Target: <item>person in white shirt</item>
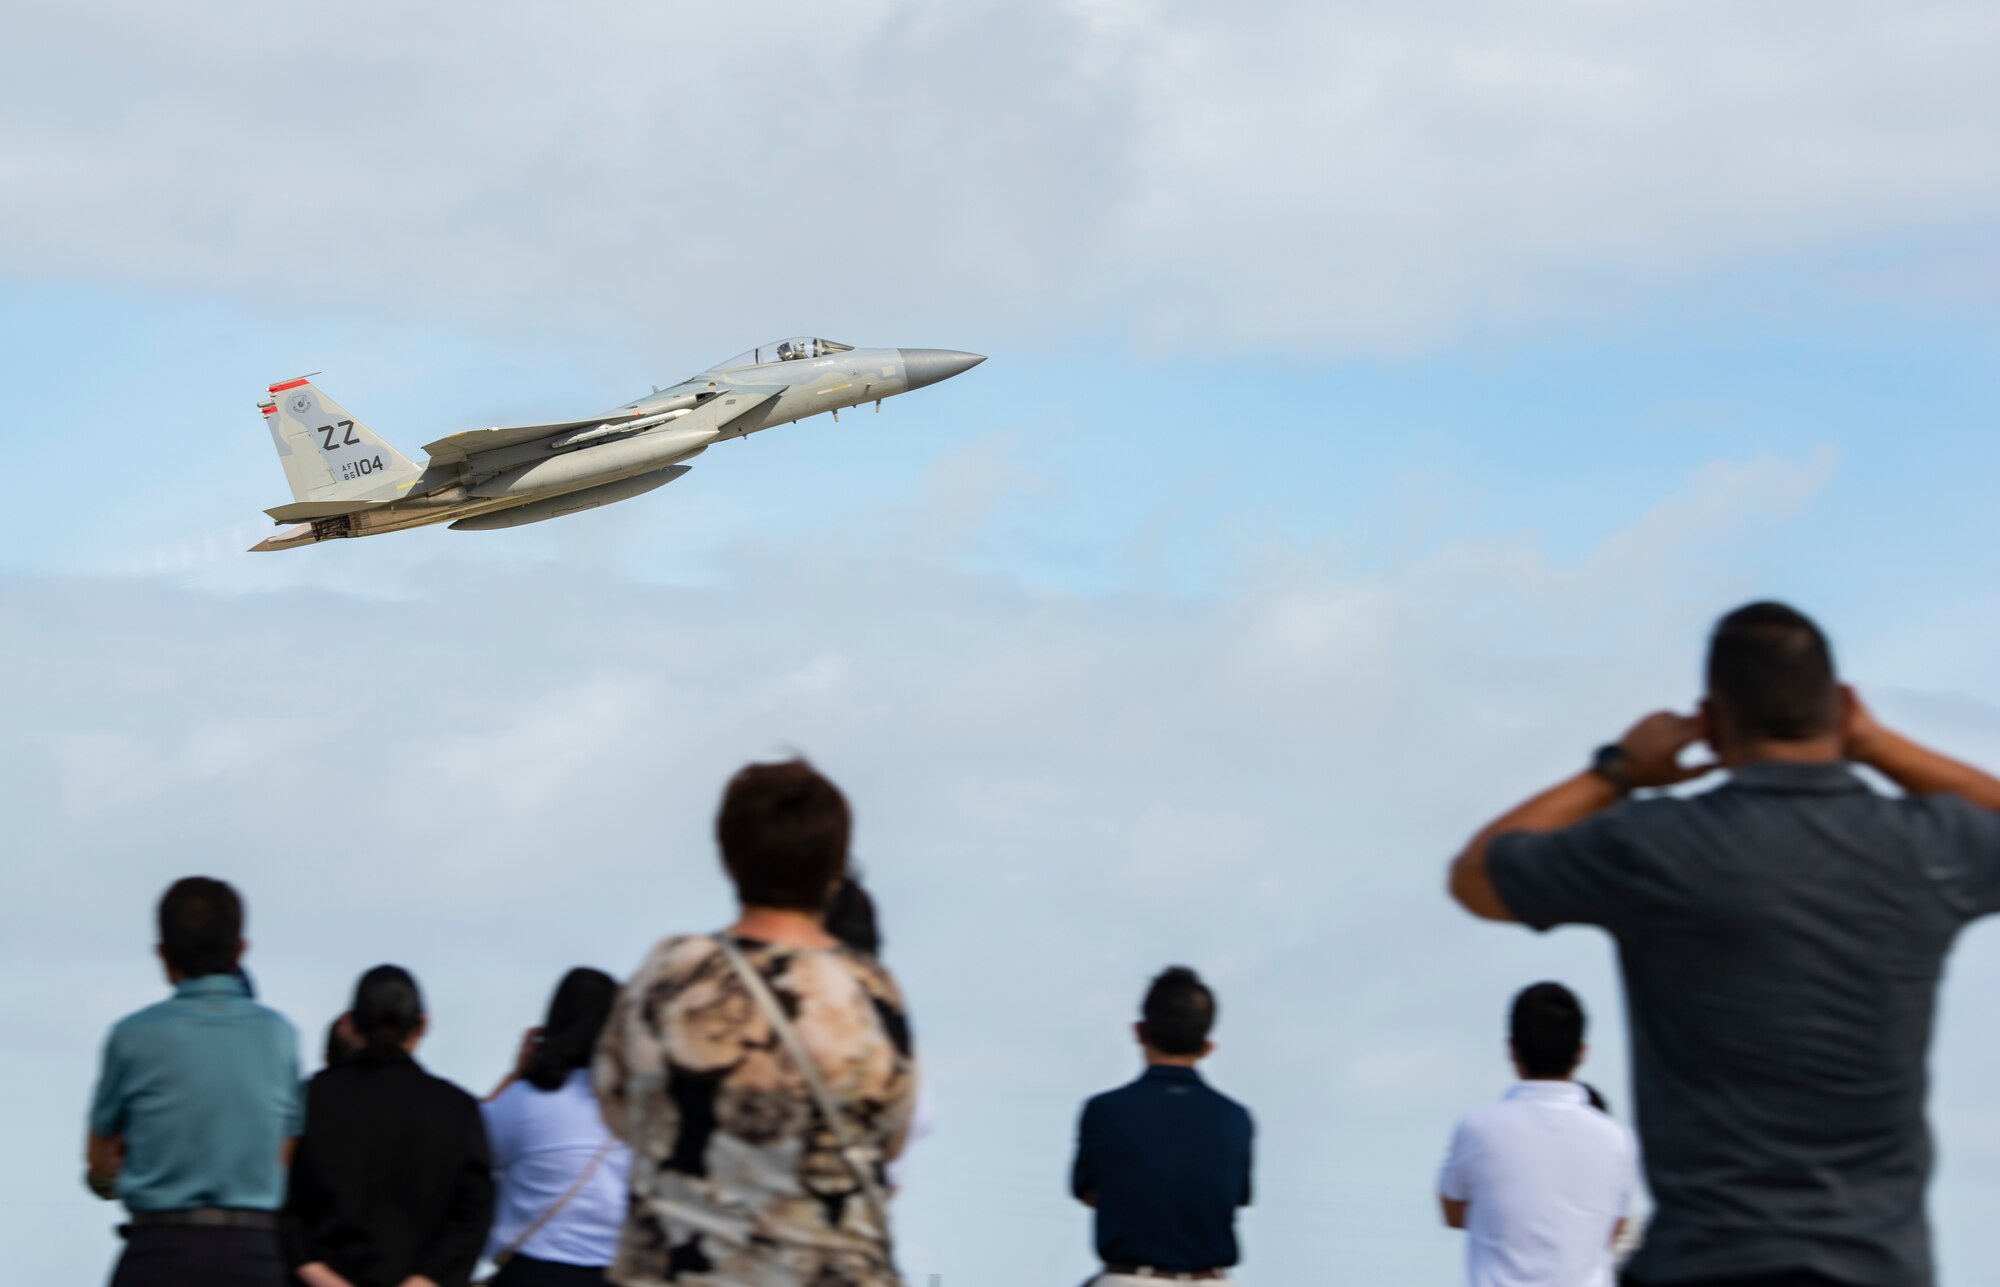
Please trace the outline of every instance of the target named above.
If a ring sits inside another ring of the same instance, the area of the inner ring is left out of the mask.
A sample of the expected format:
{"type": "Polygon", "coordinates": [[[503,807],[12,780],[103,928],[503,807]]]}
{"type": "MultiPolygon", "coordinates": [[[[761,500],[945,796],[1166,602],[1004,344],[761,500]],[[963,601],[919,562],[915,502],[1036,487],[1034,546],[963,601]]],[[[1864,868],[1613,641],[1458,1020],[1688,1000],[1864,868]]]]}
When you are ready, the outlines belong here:
{"type": "Polygon", "coordinates": [[[1525,989],[1515,998],[1510,1021],[1512,1057],[1520,1080],[1500,1102],[1473,1111],[1459,1123],[1438,1183],[1445,1223],[1467,1231],[1467,1282],[1470,1287],[1612,1287],[1612,1250],[1638,1183],[1637,1150],[1632,1134],[1596,1106],[1590,1090],[1571,1079],[1584,1057],[1585,1016],[1576,996],[1561,984],[1544,982],[1525,989]]]}
{"type": "Polygon", "coordinates": [[[606,1129],[588,1067],[618,991],[618,983],[602,971],[578,967],[564,976],[551,1001],[544,1026],[527,1032],[516,1067],[482,1106],[494,1170],[499,1174],[498,1199],[486,1255],[500,1265],[491,1287],[597,1287],[606,1283],[624,1221],[630,1152],[606,1129]]]}

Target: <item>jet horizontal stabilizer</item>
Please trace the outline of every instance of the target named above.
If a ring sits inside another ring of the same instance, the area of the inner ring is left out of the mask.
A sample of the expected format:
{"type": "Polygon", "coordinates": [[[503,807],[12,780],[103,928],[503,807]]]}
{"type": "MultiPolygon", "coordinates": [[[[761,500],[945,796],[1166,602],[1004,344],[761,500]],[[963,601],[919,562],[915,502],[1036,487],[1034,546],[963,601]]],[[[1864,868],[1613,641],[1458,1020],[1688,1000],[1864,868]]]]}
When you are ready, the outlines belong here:
{"type": "Polygon", "coordinates": [[[317,501],[297,502],[264,510],[276,523],[294,523],[343,515],[389,503],[385,501],[317,501]]]}

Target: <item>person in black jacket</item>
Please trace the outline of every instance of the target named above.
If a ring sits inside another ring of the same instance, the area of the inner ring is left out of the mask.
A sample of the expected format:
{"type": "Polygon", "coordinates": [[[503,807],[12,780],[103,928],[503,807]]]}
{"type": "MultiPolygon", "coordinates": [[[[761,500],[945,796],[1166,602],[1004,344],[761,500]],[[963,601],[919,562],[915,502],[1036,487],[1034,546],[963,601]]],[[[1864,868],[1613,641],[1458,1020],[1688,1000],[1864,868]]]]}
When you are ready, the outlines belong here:
{"type": "Polygon", "coordinates": [[[306,1117],[283,1214],[282,1233],[287,1259],[304,1287],[466,1287],[479,1259],[493,1213],[494,1189],[479,1104],[467,1092],[424,1071],[411,1057],[427,1025],[416,981],[402,968],[383,964],[362,975],[353,1001],[352,1026],[363,1047],[350,1059],[316,1074],[307,1090],[306,1117]]]}

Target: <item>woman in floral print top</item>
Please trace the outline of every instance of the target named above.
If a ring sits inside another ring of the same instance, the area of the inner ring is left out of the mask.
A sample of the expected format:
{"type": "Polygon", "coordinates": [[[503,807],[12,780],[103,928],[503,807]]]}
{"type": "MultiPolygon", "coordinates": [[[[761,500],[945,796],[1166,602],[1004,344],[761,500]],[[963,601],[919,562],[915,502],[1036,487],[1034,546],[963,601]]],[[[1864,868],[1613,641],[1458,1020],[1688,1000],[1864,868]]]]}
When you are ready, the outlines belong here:
{"type": "MultiPolygon", "coordinates": [[[[657,945],[621,994],[595,1059],[595,1079],[606,1122],[632,1148],[631,1205],[611,1279],[628,1287],[896,1287],[889,1239],[785,1048],[711,936],[673,936],[657,945]]],[[[838,944],[822,927],[826,900],[845,873],[849,817],[839,790],[802,761],[746,767],[728,786],[717,828],[725,862],[743,905],[742,917],[724,933],[775,993],[840,1110],[848,1134],[883,1189],[882,1168],[902,1147],[914,1101],[916,1070],[900,992],[880,962],[838,944]]]]}

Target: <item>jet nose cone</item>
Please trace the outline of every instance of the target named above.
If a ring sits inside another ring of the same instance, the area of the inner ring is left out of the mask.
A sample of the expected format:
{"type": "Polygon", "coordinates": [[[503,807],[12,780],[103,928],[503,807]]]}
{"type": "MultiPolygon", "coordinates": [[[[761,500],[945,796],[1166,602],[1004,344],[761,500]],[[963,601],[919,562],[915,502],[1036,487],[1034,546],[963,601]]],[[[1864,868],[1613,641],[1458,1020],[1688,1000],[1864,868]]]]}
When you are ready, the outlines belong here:
{"type": "Polygon", "coordinates": [[[960,374],[986,360],[985,356],[961,351],[934,349],[899,349],[905,368],[907,389],[914,389],[928,386],[960,374]]]}

